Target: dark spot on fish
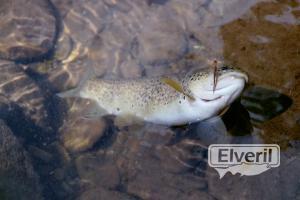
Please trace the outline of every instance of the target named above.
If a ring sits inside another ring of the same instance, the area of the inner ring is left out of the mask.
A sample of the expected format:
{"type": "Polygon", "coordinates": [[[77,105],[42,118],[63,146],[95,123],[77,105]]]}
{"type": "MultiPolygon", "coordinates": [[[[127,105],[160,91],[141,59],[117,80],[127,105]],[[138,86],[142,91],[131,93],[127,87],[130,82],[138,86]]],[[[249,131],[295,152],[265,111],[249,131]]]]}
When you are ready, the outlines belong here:
{"type": "Polygon", "coordinates": [[[117,111],[120,111],[120,108],[117,108],[117,111]]]}
{"type": "Polygon", "coordinates": [[[179,101],[179,104],[181,104],[181,101],[179,101]]]}

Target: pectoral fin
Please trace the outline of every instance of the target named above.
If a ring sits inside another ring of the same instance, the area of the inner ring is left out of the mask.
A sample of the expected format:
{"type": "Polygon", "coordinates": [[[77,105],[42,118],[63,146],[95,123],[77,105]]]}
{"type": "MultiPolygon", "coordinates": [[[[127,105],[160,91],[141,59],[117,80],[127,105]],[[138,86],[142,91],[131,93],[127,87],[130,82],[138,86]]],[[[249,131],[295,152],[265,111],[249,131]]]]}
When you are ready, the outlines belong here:
{"type": "Polygon", "coordinates": [[[106,115],[108,115],[107,111],[102,108],[98,106],[93,106],[92,108],[88,109],[86,113],[83,116],[84,119],[94,119],[102,117],[106,115]]]}
{"type": "Polygon", "coordinates": [[[114,124],[118,127],[120,128],[133,125],[143,125],[144,123],[145,122],[141,119],[135,116],[131,115],[122,115],[120,116],[116,116],[115,121],[114,119],[114,124]]]}
{"type": "Polygon", "coordinates": [[[185,92],[183,88],[182,89],[182,85],[178,82],[177,81],[167,77],[165,77],[161,79],[161,81],[174,89],[179,92],[183,94],[193,101],[195,101],[195,98],[189,94],[185,92]]]}
{"type": "Polygon", "coordinates": [[[75,88],[61,93],[56,94],[58,97],[63,98],[77,97],[81,96],[79,94],[80,90],[79,88],[75,88]]]}

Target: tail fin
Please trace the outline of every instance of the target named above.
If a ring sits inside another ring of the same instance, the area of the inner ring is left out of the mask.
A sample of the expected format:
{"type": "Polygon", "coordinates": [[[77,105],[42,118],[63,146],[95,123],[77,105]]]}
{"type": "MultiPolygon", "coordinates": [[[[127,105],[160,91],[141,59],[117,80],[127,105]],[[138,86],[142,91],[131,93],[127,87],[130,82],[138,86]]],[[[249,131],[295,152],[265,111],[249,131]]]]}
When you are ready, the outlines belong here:
{"type": "Polygon", "coordinates": [[[83,77],[80,81],[77,87],[60,93],[56,94],[58,96],[61,98],[78,97],[80,97],[80,92],[83,87],[88,80],[96,76],[93,68],[92,67],[88,67],[88,69],[86,73],[85,73],[83,77]]]}
{"type": "Polygon", "coordinates": [[[61,93],[56,94],[58,97],[63,98],[76,97],[80,97],[80,89],[82,89],[78,87],[61,93]]]}

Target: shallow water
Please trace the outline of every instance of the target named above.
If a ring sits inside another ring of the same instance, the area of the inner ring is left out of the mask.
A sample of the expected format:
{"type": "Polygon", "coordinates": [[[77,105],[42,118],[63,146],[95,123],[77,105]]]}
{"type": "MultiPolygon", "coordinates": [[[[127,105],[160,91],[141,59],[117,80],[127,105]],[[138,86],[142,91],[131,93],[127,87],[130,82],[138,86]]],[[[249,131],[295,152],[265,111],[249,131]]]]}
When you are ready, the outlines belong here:
{"type": "Polygon", "coordinates": [[[0,2],[0,63],[0,117],[3,121],[0,138],[0,168],[0,198],[9,199],[196,199],[300,199],[300,187],[298,179],[300,175],[299,135],[300,131],[300,19],[300,1],[234,0],[227,1],[209,0],[55,0],[48,1],[34,0],[18,2],[14,0],[10,3],[0,2]],[[240,68],[249,75],[249,82],[240,99],[234,103],[221,119],[200,122],[180,127],[169,127],[145,123],[141,126],[118,127],[113,116],[90,120],[83,117],[85,112],[93,108],[93,102],[76,98],[61,100],[55,94],[73,87],[83,81],[91,67],[99,77],[115,79],[143,77],[190,72],[200,68],[213,59],[240,68]],[[208,166],[208,145],[219,144],[259,144],[270,143],[279,144],[281,148],[281,165],[256,176],[243,176],[227,173],[221,180],[216,170],[208,166]],[[13,152],[14,160],[7,156],[7,152],[13,152]]]}

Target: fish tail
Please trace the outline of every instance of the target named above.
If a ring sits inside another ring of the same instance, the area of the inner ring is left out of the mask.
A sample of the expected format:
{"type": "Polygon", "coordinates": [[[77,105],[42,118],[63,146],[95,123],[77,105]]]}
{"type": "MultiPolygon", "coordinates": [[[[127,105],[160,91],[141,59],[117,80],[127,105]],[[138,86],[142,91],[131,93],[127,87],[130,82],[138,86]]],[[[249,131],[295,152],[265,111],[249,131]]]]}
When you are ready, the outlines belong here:
{"type": "Polygon", "coordinates": [[[80,97],[80,92],[88,80],[94,77],[96,77],[94,69],[92,67],[88,67],[88,70],[87,70],[78,84],[78,86],[72,89],[56,94],[58,97],[62,98],[79,97],[80,97]]]}
{"type": "Polygon", "coordinates": [[[75,88],[61,93],[56,94],[58,97],[63,98],[76,97],[80,96],[80,90],[79,88],[75,88]]]}

